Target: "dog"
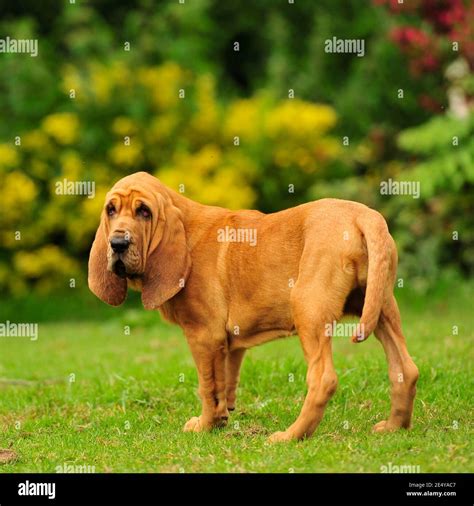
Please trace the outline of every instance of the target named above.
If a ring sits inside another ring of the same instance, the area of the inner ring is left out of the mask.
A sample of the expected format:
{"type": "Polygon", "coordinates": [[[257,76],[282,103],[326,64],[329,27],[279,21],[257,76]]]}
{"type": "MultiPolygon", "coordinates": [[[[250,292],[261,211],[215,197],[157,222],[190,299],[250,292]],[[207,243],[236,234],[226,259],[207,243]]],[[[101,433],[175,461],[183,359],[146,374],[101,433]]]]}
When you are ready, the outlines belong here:
{"type": "Polygon", "coordinates": [[[373,426],[377,433],[410,427],[419,371],[408,353],[393,289],[398,259],[396,247],[383,216],[360,203],[335,199],[323,199],[271,214],[250,210],[235,211],[197,203],[172,190],[147,172],[139,172],[120,179],[107,194],[100,222],[90,253],[88,283],[92,292],[108,304],[118,306],[125,300],[128,288],[140,290],[144,309],[159,310],[165,319],[179,325],[187,340],[197,368],[202,409],[200,416],[192,417],[184,426],[184,431],[201,432],[226,425],[230,412],[234,409],[241,365],[246,349],[280,337],[298,334],[307,363],[307,394],[299,416],[288,429],[270,435],[270,442],[298,440],[311,436],[322,419],[326,405],[335,392],[338,380],[333,363],[331,325],[345,315],[360,315],[360,324],[352,337],[353,342],[361,342],[373,332],[383,346],[388,363],[391,392],[391,410],[388,418],[373,426]]]}

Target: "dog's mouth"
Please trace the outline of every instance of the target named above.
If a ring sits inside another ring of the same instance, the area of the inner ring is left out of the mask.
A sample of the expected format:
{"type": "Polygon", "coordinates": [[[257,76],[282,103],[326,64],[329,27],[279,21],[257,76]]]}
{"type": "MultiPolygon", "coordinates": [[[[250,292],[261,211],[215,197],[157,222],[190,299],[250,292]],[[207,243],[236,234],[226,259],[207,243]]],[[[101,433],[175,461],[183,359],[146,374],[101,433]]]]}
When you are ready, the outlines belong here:
{"type": "Polygon", "coordinates": [[[127,277],[126,267],[124,263],[121,259],[118,259],[113,265],[113,272],[118,276],[123,279],[127,277]]]}
{"type": "Polygon", "coordinates": [[[114,263],[112,267],[112,270],[114,274],[123,279],[127,278],[132,279],[136,279],[141,277],[141,275],[137,273],[132,272],[127,272],[127,269],[124,262],[120,259],[119,259],[114,262],[114,263]]]}

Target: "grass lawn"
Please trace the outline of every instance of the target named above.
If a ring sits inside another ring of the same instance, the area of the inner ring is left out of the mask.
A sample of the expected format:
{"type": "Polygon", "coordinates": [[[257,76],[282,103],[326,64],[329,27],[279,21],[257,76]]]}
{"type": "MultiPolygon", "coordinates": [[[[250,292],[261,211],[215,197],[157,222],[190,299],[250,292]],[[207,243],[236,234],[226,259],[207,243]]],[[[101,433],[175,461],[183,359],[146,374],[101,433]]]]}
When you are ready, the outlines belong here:
{"type": "Polygon", "coordinates": [[[429,297],[412,296],[399,297],[404,326],[410,351],[420,370],[413,430],[389,434],[372,434],[372,424],[387,417],[389,410],[389,387],[386,363],[382,348],[373,335],[363,344],[353,345],[348,338],[334,338],[335,365],[339,376],[338,391],[329,404],[320,427],[309,441],[272,445],[265,441],[272,432],[285,429],[297,416],[305,394],[305,365],[297,337],[275,341],[249,351],[244,362],[237,406],[227,428],[204,434],[182,433],[182,426],[192,416],[199,414],[200,404],[197,395],[197,377],[188,348],[179,328],[162,323],[158,314],[141,310],[134,298],[122,308],[109,308],[89,295],[61,299],[28,300],[21,302],[3,301],[0,310],[0,321],[39,322],[39,339],[0,337],[0,448],[11,448],[19,455],[15,461],[0,465],[1,472],[55,472],[58,465],[95,466],[95,472],[379,472],[382,466],[406,465],[419,466],[419,472],[473,472],[472,424],[473,416],[473,331],[472,286],[451,285],[429,297]],[[452,335],[455,324],[460,334],[452,335]],[[130,336],[123,329],[129,325],[130,336]]]}

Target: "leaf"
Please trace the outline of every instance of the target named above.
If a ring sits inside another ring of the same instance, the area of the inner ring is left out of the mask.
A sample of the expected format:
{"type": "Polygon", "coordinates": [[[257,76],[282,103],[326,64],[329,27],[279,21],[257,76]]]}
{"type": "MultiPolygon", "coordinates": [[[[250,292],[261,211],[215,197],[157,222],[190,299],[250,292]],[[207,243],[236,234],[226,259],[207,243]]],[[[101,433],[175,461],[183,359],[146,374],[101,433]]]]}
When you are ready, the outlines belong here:
{"type": "Polygon", "coordinates": [[[463,120],[450,115],[438,116],[427,122],[419,126],[407,129],[399,134],[397,142],[400,148],[411,153],[423,154],[430,155],[434,152],[443,152],[447,150],[451,150],[453,146],[452,142],[454,136],[458,137],[460,143],[471,135],[473,130],[474,115],[463,120]]]}

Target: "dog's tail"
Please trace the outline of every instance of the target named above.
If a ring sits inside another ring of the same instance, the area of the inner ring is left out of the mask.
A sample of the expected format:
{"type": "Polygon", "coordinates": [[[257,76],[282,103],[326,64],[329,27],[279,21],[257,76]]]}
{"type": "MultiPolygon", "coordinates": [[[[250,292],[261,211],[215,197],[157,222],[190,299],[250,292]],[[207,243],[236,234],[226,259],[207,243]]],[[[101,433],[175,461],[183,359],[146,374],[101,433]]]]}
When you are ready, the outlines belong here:
{"type": "Polygon", "coordinates": [[[358,216],[356,220],[357,225],[363,235],[367,246],[368,258],[368,270],[365,297],[360,323],[351,338],[354,343],[363,342],[374,331],[378,323],[383,305],[387,297],[391,294],[393,280],[389,278],[390,265],[394,256],[396,261],[396,249],[392,238],[389,233],[387,225],[383,217],[374,210],[369,210],[358,216]]]}

